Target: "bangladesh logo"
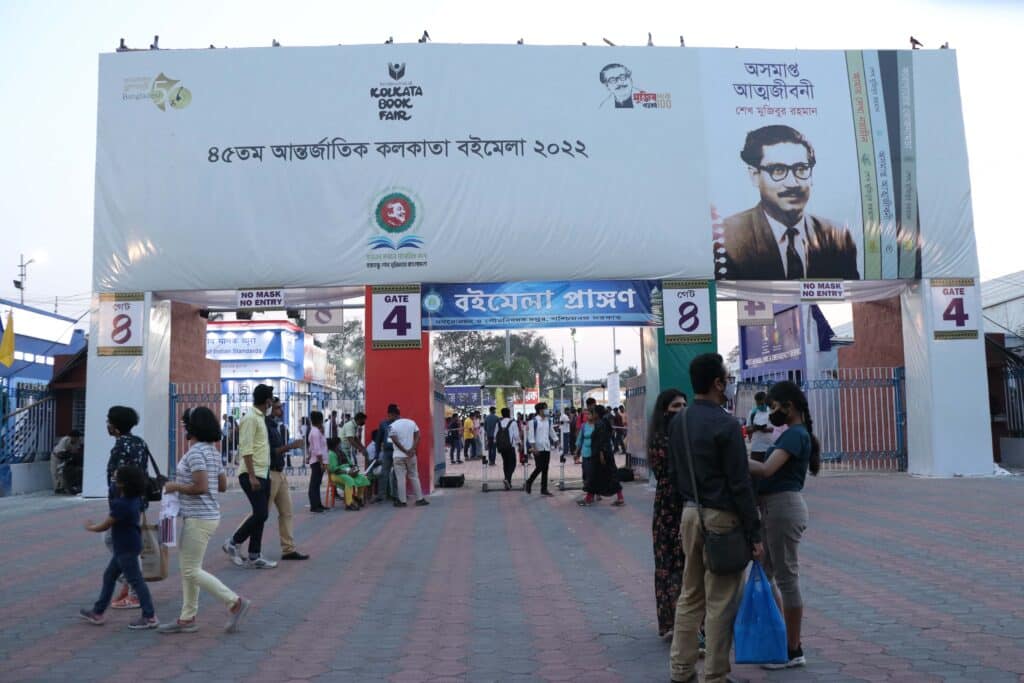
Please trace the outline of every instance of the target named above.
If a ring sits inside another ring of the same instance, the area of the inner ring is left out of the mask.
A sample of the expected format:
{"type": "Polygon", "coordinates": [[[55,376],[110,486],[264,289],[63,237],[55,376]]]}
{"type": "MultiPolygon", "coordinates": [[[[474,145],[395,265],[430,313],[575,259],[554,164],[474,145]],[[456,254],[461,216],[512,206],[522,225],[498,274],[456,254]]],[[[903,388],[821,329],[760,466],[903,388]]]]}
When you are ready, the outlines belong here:
{"type": "Polygon", "coordinates": [[[416,218],[416,208],[411,198],[400,192],[392,192],[381,199],[376,205],[375,214],[376,221],[379,227],[387,232],[395,234],[404,232],[412,227],[416,218]]]}
{"type": "MultiPolygon", "coordinates": [[[[380,199],[374,207],[374,220],[377,227],[389,234],[396,235],[409,231],[416,225],[418,214],[416,204],[409,194],[399,191],[391,191],[380,199]]],[[[423,248],[423,239],[415,235],[407,235],[399,239],[393,240],[384,236],[378,236],[371,239],[368,244],[374,249],[384,249],[399,250],[405,248],[423,248]]]]}

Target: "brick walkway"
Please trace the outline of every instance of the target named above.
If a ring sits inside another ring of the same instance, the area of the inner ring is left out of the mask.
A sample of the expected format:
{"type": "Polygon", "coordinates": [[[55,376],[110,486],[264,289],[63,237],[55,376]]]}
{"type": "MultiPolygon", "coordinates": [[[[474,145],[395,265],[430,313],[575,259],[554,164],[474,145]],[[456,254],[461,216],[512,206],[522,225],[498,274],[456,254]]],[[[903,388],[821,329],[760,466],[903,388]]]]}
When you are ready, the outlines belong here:
{"type": "MultiPolygon", "coordinates": [[[[308,514],[302,488],[295,490],[298,542],[314,559],[261,572],[233,568],[217,547],[207,553],[207,568],[256,604],[239,635],[224,635],[222,608],[203,596],[198,634],[173,637],[124,629],[131,613],[112,611],[101,629],[75,620],[76,611],[96,598],[106,554],[100,536],[81,530],[81,520],[102,516],[106,502],[44,497],[0,499],[0,536],[4,543],[0,680],[112,681],[337,680],[350,677],[363,681],[667,681],[668,644],[656,638],[649,534],[651,495],[642,485],[627,485],[627,507],[577,508],[574,492],[560,492],[551,500],[516,492],[480,493],[479,486],[443,493],[427,508],[374,507],[358,513],[308,514]]],[[[804,646],[811,664],[804,670],[768,673],[747,665],[734,670],[739,679],[801,681],[1018,681],[1024,672],[1024,539],[1020,536],[1024,478],[930,481],[898,476],[833,476],[811,481],[807,495],[812,520],[802,551],[806,614],[804,646]]],[[[174,554],[170,580],[151,585],[160,619],[172,620],[181,604],[174,554]]],[[[223,499],[226,517],[219,540],[240,520],[246,506],[240,494],[231,491],[223,499]]],[[[279,554],[276,527],[272,522],[265,545],[271,558],[279,554]]]]}

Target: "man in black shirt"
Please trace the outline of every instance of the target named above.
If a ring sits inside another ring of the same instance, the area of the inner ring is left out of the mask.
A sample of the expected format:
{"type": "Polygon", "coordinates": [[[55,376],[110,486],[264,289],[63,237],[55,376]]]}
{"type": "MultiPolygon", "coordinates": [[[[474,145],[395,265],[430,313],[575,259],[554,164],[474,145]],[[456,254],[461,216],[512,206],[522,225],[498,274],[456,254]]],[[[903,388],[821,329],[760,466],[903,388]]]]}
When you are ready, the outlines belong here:
{"type": "Polygon", "coordinates": [[[303,439],[296,439],[289,443],[286,442],[287,429],[281,420],[283,416],[283,407],[278,397],[274,397],[271,411],[265,418],[270,450],[270,480],[271,488],[270,499],[278,511],[279,533],[282,552],[282,560],[306,560],[309,556],[296,550],[294,541],[292,523],[293,518],[291,497],[287,477],[284,473],[285,455],[290,450],[303,447],[303,439]]]}
{"type": "Polygon", "coordinates": [[[392,480],[394,449],[394,443],[389,437],[391,423],[398,419],[400,415],[397,405],[389,404],[387,411],[387,418],[381,421],[378,428],[377,447],[377,456],[381,464],[381,470],[377,479],[378,485],[377,494],[372,502],[383,502],[390,498],[395,498],[396,488],[392,480]]]}
{"type": "Polygon", "coordinates": [[[743,574],[719,575],[706,571],[703,559],[704,543],[691,479],[683,422],[684,418],[705,527],[723,534],[741,525],[751,545],[754,558],[759,559],[763,553],[760,535],[760,525],[748,467],[747,452],[738,421],[723,410],[728,374],[719,354],[704,354],[692,360],[689,371],[695,394],[695,401],[673,419],[669,428],[669,469],[685,502],[681,525],[683,548],[686,557],[682,592],[677,604],[674,633],[670,656],[671,680],[679,682],[696,680],[695,668],[698,657],[698,629],[704,621],[706,637],[705,681],[726,681],[729,672],[733,622],[737,611],[743,574]]]}

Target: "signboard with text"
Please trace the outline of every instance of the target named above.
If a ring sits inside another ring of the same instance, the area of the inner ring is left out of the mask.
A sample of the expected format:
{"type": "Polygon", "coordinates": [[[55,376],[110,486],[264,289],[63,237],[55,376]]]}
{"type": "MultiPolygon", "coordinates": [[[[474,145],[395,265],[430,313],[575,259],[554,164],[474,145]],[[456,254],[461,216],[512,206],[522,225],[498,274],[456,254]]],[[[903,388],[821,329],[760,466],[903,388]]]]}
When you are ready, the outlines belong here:
{"type": "Polygon", "coordinates": [[[667,280],[663,282],[664,326],[666,344],[679,344],[708,343],[712,341],[711,311],[710,295],[707,281],[695,280],[667,280]]]}
{"type": "Polygon", "coordinates": [[[657,289],[657,281],[641,280],[598,280],[567,282],[523,282],[468,284],[423,284],[423,311],[424,327],[433,332],[437,331],[600,326],[657,326],[661,322],[653,313],[652,298],[657,289]]]}
{"type": "Polygon", "coordinates": [[[981,321],[974,318],[969,312],[981,310],[980,303],[980,294],[974,278],[947,278],[931,280],[934,327],[934,336],[935,340],[974,339],[978,338],[981,321]]]}
{"type": "Polygon", "coordinates": [[[421,298],[419,285],[385,285],[372,287],[372,349],[418,349],[422,347],[421,326],[421,298]]]}
{"type": "Polygon", "coordinates": [[[238,290],[236,298],[236,304],[239,309],[280,309],[285,308],[285,297],[283,289],[249,289],[247,290],[238,290]]]}
{"type": "Polygon", "coordinates": [[[99,315],[97,356],[142,356],[143,352],[145,298],[143,293],[99,294],[99,315]]]}

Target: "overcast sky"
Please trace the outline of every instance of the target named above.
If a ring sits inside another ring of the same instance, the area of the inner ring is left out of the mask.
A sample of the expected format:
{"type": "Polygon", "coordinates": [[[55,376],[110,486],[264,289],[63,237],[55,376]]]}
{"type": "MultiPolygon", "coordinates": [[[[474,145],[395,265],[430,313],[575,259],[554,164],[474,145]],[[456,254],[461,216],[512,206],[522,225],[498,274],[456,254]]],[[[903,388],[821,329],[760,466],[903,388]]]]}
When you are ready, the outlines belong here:
{"type": "MultiPolygon", "coordinates": [[[[520,37],[533,44],[600,44],[603,36],[621,45],[644,45],[650,30],[657,45],[677,45],[681,33],[689,46],[824,49],[906,49],[911,33],[931,49],[948,40],[957,51],[972,182],[973,203],[982,279],[1020,270],[1018,167],[1024,157],[1019,122],[1022,110],[1019,38],[1024,31],[1024,5],[1012,0],[863,0],[843,3],[823,1],[678,3],[659,1],[597,2],[414,0],[375,3],[179,0],[172,2],[93,0],[89,2],[0,0],[0,86],[5,107],[0,108],[0,147],[7,156],[0,168],[0,236],[0,297],[18,299],[12,285],[20,254],[37,259],[28,270],[27,302],[50,310],[59,296],[61,313],[76,317],[86,311],[91,271],[98,53],[112,51],[123,36],[131,47],[146,47],[157,33],[164,48],[268,46],[275,37],[286,46],[379,43],[392,34],[397,42],[413,42],[426,28],[437,43],[513,43],[520,37]]],[[[612,369],[611,330],[581,330],[577,347],[581,375],[597,376],[612,369]]],[[[619,330],[620,367],[639,364],[639,334],[633,329],[619,330]]],[[[725,353],[736,343],[735,304],[720,305],[720,345],[725,353]]],[[[568,365],[572,351],[567,330],[546,334],[557,355],[564,347],[568,365]]],[[[843,323],[843,315],[835,314],[833,324],[843,323]]]]}

